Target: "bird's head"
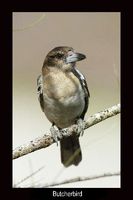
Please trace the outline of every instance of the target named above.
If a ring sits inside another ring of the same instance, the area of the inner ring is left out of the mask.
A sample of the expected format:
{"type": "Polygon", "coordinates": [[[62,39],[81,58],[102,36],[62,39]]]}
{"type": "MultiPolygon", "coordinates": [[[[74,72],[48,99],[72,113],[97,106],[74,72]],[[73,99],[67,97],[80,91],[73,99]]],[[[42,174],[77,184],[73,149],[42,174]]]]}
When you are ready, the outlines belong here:
{"type": "Polygon", "coordinates": [[[44,66],[53,67],[59,68],[60,70],[65,71],[71,71],[71,70],[75,65],[76,62],[82,60],[86,58],[86,56],[80,53],[76,53],[73,48],[69,47],[66,47],[62,46],[64,47],[57,47],[50,51],[47,55],[44,62],[44,66]]]}

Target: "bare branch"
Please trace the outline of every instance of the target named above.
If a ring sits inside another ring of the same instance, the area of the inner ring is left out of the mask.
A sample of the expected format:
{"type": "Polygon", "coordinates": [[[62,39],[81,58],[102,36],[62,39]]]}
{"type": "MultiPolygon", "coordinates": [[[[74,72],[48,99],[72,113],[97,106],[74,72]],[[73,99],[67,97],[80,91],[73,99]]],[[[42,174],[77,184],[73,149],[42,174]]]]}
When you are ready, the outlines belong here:
{"type": "MultiPolygon", "coordinates": [[[[33,152],[42,148],[45,148],[49,146],[55,142],[51,134],[44,134],[44,135],[37,138],[31,141],[26,144],[22,145],[18,147],[13,150],[13,159],[15,159],[25,155],[29,153],[33,152]]],[[[110,117],[112,117],[120,113],[120,103],[109,108],[104,110],[104,111],[99,112],[89,117],[87,121],[85,121],[84,128],[85,129],[86,129],[106,119],[110,117]]],[[[78,125],[75,124],[70,127],[64,130],[60,131],[64,138],[65,137],[69,137],[71,135],[76,133],[78,129],[78,125]]],[[[60,142],[60,139],[59,140],[60,142]]]]}
{"type": "MultiPolygon", "coordinates": [[[[38,184],[34,185],[34,188],[47,188],[55,186],[59,186],[71,183],[79,182],[84,181],[94,180],[96,179],[115,176],[120,176],[120,172],[107,172],[105,173],[99,174],[87,176],[85,177],[78,177],[62,181],[54,182],[48,184],[42,185],[43,184],[38,184]]],[[[18,187],[21,188],[21,186],[18,187]]],[[[30,187],[29,185],[28,187],[30,187]]]]}
{"type": "Polygon", "coordinates": [[[34,172],[22,179],[17,183],[13,185],[15,186],[12,187],[18,187],[18,185],[24,182],[29,179],[43,169],[44,169],[44,166],[38,169],[34,172]]]}
{"type": "Polygon", "coordinates": [[[44,13],[42,14],[41,15],[41,16],[30,24],[29,24],[26,26],[14,29],[13,30],[14,32],[23,31],[27,30],[33,27],[38,24],[45,18],[46,14],[44,13]]]}
{"type": "Polygon", "coordinates": [[[113,173],[109,172],[107,173],[106,173],[95,175],[90,176],[86,177],[78,177],[71,179],[59,182],[57,182],[49,184],[44,185],[43,187],[49,187],[58,186],[59,185],[72,183],[81,181],[94,180],[95,179],[108,177],[112,176],[116,176],[120,175],[120,172],[111,172],[113,173]]]}

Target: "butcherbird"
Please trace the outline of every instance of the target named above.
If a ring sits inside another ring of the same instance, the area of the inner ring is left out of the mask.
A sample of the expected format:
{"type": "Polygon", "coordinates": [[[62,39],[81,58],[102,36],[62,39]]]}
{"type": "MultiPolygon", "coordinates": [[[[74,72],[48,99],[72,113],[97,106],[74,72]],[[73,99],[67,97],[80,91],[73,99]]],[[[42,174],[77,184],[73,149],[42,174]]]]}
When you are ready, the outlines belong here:
{"type": "MultiPolygon", "coordinates": [[[[73,48],[64,46],[60,46],[62,47],[57,47],[50,51],[47,55],[44,61],[42,69],[42,74],[38,76],[37,82],[38,96],[40,104],[42,110],[45,114],[48,119],[52,124],[51,131],[53,135],[53,130],[54,124],[58,129],[58,130],[66,128],[76,123],[80,124],[79,127],[83,130],[81,125],[83,120],[86,112],[88,108],[89,99],[90,95],[85,78],[81,73],[76,67],[76,62],[82,60],[86,58],[86,56],[80,53],[76,53],[73,48]]],[[[82,155],[79,140],[79,134],[74,134],[74,135],[64,138],[60,141],[61,161],[65,167],[67,167],[73,164],[77,166],[82,159],[82,155]]]]}

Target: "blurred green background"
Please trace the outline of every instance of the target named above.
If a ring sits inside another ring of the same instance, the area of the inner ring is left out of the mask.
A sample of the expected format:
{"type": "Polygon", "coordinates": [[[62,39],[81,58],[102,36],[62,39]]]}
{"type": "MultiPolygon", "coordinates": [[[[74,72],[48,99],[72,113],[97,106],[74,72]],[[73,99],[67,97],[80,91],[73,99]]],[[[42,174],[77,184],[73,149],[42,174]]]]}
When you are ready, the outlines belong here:
{"type": "MultiPolygon", "coordinates": [[[[48,132],[51,125],[40,108],[37,96],[36,87],[36,81],[37,77],[41,72],[42,64],[47,53],[53,48],[59,46],[71,46],[78,52],[84,53],[88,58],[77,64],[78,69],[85,75],[90,92],[90,102],[88,111],[85,118],[93,114],[120,102],[120,12],[88,12],[84,13],[80,12],[68,12],[64,13],[52,12],[45,13],[39,12],[14,12],[13,15],[13,149],[18,146],[48,132]]],[[[80,141],[83,155],[83,159],[78,167],[74,167],[64,168],[60,161],[60,153],[59,148],[55,144],[45,149],[42,149],[33,153],[17,159],[13,161],[13,185],[43,166],[44,168],[30,178],[15,187],[39,187],[51,182],[62,180],[79,176],[87,176],[109,172],[113,172],[120,171],[120,114],[98,124],[86,130],[84,136],[80,137],[80,141]]],[[[63,187],[120,187],[120,176],[106,178],[64,185],[63,187]]]]}

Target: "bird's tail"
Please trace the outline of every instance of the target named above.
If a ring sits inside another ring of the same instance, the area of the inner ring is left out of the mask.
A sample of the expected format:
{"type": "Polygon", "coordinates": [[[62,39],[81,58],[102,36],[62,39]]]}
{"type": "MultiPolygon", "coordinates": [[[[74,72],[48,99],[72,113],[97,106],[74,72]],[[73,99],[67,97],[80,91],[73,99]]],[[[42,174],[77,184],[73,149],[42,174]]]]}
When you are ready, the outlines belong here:
{"type": "Polygon", "coordinates": [[[73,135],[71,136],[70,136],[61,140],[60,142],[61,154],[61,161],[65,167],[67,167],[71,165],[72,165],[72,164],[77,166],[82,159],[82,155],[80,145],[78,136],[74,135],[73,135]]]}

